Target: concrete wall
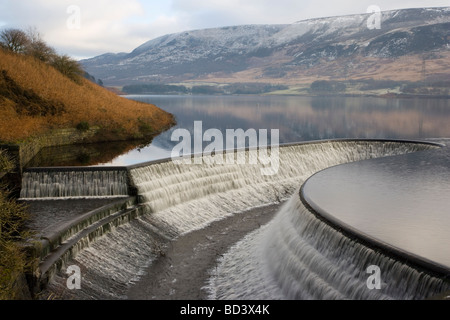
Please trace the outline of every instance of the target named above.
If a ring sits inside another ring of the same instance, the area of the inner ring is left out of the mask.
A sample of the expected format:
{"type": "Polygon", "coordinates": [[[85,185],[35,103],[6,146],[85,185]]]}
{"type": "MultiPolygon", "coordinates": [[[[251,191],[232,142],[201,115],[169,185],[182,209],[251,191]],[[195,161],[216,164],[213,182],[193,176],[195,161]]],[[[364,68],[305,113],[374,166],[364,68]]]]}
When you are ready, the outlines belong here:
{"type": "Polygon", "coordinates": [[[86,213],[71,221],[59,226],[49,234],[38,234],[35,239],[31,239],[26,247],[28,254],[34,263],[31,268],[32,272],[27,275],[29,288],[33,296],[40,292],[48,283],[56,272],[60,271],[70,259],[75,258],[78,252],[89,246],[89,244],[118,227],[135,219],[145,213],[144,207],[137,204],[135,197],[129,197],[119,200],[113,201],[111,204],[86,213]]]}
{"type": "Polygon", "coordinates": [[[66,145],[74,144],[82,142],[86,139],[94,136],[99,130],[95,128],[90,129],[86,131],[82,131],[72,128],[74,129],[66,129],[54,130],[53,132],[41,136],[32,140],[32,141],[21,144],[20,145],[19,157],[20,161],[20,167],[23,168],[42,148],[46,147],[66,145]]]}
{"type": "Polygon", "coordinates": [[[81,131],[74,128],[69,129],[59,129],[24,142],[12,145],[0,145],[0,148],[8,150],[16,160],[20,171],[21,172],[23,168],[41,149],[46,147],[66,145],[81,143],[85,140],[94,136],[98,132],[98,128],[92,128],[85,131],[81,131]]]}

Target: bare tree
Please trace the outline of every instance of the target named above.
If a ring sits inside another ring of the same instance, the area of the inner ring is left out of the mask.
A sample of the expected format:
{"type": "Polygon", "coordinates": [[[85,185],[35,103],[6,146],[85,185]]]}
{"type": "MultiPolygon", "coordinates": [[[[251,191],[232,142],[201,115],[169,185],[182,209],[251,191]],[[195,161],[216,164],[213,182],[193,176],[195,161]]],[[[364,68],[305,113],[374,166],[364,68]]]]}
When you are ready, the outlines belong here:
{"type": "Polygon", "coordinates": [[[17,53],[23,53],[26,49],[30,42],[29,38],[25,32],[19,29],[5,29],[0,34],[0,40],[4,48],[10,51],[17,53]]]}
{"type": "Polygon", "coordinates": [[[42,38],[41,34],[37,30],[35,27],[29,27],[26,31],[27,37],[28,35],[29,42],[26,49],[26,54],[32,56],[41,61],[46,62],[50,62],[56,55],[56,51],[52,47],[48,46],[42,38]]]}
{"type": "Polygon", "coordinates": [[[56,55],[53,59],[52,58],[51,65],[67,77],[76,82],[79,83],[81,77],[84,73],[84,71],[80,64],[75,60],[66,55],[60,56],[56,55]]]}
{"type": "Polygon", "coordinates": [[[84,73],[84,71],[80,64],[75,60],[66,55],[59,56],[54,49],[46,44],[41,35],[36,28],[29,27],[26,32],[19,29],[6,29],[0,33],[0,44],[2,48],[17,53],[22,53],[33,57],[54,67],[64,75],[77,83],[81,83],[81,78],[84,73]]]}
{"type": "Polygon", "coordinates": [[[41,34],[36,27],[34,27],[30,26],[26,28],[24,32],[25,32],[30,42],[34,42],[42,40],[43,38],[41,34]]]}
{"type": "Polygon", "coordinates": [[[27,54],[34,57],[39,60],[45,62],[50,62],[56,55],[56,53],[54,49],[47,45],[44,41],[39,39],[40,40],[30,42],[26,49],[26,54],[27,54]]]}

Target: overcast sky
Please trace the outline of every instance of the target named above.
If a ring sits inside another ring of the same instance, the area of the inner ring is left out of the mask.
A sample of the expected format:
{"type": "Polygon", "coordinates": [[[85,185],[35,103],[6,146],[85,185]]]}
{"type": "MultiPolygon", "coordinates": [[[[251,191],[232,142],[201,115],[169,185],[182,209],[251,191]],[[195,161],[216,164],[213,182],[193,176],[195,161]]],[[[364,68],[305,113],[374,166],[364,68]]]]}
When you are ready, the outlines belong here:
{"type": "Polygon", "coordinates": [[[34,27],[42,34],[44,39],[61,54],[68,54],[76,59],[92,57],[108,52],[130,52],[138,46],[147,41],[166,34],[196,29],[248,24],[284,24],[312,18],[361,13],[365,13],[370,5],[375,5],[384,10],[420,7],[437,7],[450,6],[450,0],[346,0],[342,1],[320,0],[171,0],[164,1],[146,0],[0,0],[0,29],[34,27]]]}

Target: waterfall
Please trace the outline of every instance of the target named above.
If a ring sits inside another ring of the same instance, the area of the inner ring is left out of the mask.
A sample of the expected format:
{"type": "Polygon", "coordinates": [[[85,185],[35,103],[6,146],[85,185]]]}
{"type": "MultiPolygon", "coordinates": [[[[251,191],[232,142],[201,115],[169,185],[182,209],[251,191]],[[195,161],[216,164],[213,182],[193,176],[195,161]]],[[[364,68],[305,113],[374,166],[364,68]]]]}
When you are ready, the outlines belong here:
{"type": "MultiPolygon", "coordinates": [[[[252,208],[288,200],[272,222],[251,234],[231,248],[219,261],[210,282],[211,297],[221,299],[359,299],[424,298],[431,292],[438,292],[444,288],[444,283],[387,257],[343,236],[317,218],[303,207],[298,195],[299,187],[314,173],[329,167],[349,162],[408,153],[436,148],[427,144],[389,141],[360,141],[342,140],[281,146],[279,150],[279,169],[277,174],[270,176],[261,175],[262,164],[214,164],[204,161],[200,164],[184,164],[172,161],[158,162],[129,167],[131,185],[136,188],[142,205],[147,213],[137,220],[120,229],[120,234],[113,233],[97,241],[77,256],[73,263],[84,267],[86,278],[97,278],[97,270],[101,270],[101,279],[114,279],[114,288],[108,288],[110,282],[103,280],[92,286],[96,298],[110,297],[111,290],[117,289],[114,298],[121,297],[125,289],[148,265],[148,259],[136,259],[127,254],[127,250],[143,253],[158,245],[151,239],[153,234],[166,239],[174,239],[184,234],[203,228],[213,222],[252,208]],[[382,273],[382,290],[368,290],[366,269],[368,264],[380,266],[382,273]],[[133,240],[132,249],[129,240],[133,240]]],[[[74,293],[82,297],[90,295],[81,291],[74,293]]],[[[249,151],[237,151],[246,153],[246,157],[255,156],[249,151]]]]}
{"type": "Polygon", "coordinates": [[[128,223],[118,226],[110,223],[107,227],[113,231],[102,236],[98,234],[82,239],[64,258],[61,270],[54,275],[44,295],[66,300],[76,300],[125,299],[124,293],[127,287],[138,281],[147,266],[151,264],[159,255],[162,248],[158,242],[158,237],[153,234],[151,226],[139,220],[133,220],[128,223]],[[73,291],[67,290],[66,283],[67,279],[66,268],[71,265],[79,266],[83,271],[82,289],[73,291]]]}
{"type": "Polygon", "coordinates": [[[267,264],[273,277],[288,299],[398,299],[405,300],[424,299],[450,289],[450,284],[394,259],[352,240],[345,236],[314,216],[302,203],[299,196],[295,195],[283,209],[270,229],[268,228],[266,237],[270,237],[265,250],[267,264]],[[366,271],[368,266],[378,266],[380,270],[381,290],[368,289],[367,282],[369,275],[366,271]]]}
{"type": "Polygon", "coordinates": [[[83,169],[79,168],[75,169],[54,169],[32,169],[24,172],[22,179],[22,187],[20,196],[22,200],[45,199],[77,198],[102,197],[109,197],[128,196],[128,175],[126,169],[83,169]]]}
{"type": "Polygon", "coordinates": [[[345,236],[319,219],[305,207],[296,192],[282,208],[274,220],[263,228],[252,233],[232,247],[219,261],[218,267],[213,271],[209,285],[210,299],[257,299],[336,300],[406,300],[425,299],[450,290],[449,282],[407,265],[345,236]],[[370,289],[367,284],[370,274],[367,273],[367,268],[373,265],[380,268],[381,290],[370,289]],[[239,291],[235,290],[239,282],[239,291]]]}
{"type": "MultiPolygon", "coordinates": [[[[432,148],[434,146],[423,144],[371,141],[326,141],[326,142],[291,145],[280,147],[279,156],[279,169],[277,175],[265,176],[261,174],[261,163],[253,164],[215,164],[205,161],[201,164],[182,164],[170,161],[161,163],[156,163],[130,169],[131,177],[148,211],[152,214],[151,219],[157,224],[162,225],[169,236],[174,237],[204,227],[214,221],[245,210],[249,208],[272,204],[288,199],[301,183],[313,174],[321,170],[335,165],[372,158],[403,154],[432,148]]],[[[245,151],[247,160],[252,154],[249,150],[245,151]]]]}

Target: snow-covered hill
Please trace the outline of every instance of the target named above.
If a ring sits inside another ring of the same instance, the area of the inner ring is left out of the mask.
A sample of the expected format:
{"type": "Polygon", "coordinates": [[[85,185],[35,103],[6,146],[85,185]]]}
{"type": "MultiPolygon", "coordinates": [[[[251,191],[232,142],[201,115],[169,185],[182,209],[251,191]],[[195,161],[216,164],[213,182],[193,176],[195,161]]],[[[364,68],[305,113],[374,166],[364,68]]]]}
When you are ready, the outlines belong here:
{"type": "Polygon", "coordinates": [[[293,70],[305,70],[320,64],[341,59],[366,58],[398,58],[402,56],[449,50],[450,36],[450,8],[407,9],[382,12],[380,29],[368,27],[368,20],[373,14],[351,15],[307,20],[285,25],[247,25],[189,31],[163,36],[145,43],[130,53],[108,54],[82,61],[86,71],[108,84],[129,84],[135,82],[169,82],[204,79],[208,77],[229,75],[248,70],[254,70],[257,77],[269,79],[286,77],[293,70]]]}

